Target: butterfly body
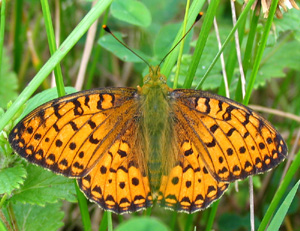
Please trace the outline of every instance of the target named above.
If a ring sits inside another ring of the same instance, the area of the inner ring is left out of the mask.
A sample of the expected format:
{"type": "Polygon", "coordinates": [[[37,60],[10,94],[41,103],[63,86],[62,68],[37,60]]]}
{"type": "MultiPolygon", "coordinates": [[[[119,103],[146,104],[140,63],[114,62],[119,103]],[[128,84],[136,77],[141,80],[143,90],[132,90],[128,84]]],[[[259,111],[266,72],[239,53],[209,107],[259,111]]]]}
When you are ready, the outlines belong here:
{"type": "Polygon", "coordinates": [[[173,210],[190,213],[204,209],[225,192],[229,182],[245,178],[250,175],[265,172],[279,164],[287,156],[287,147],[281,136],[270,123],[247,107],[224,97],[201,91],[185,89],[172,89],[167,86],[166,79],[160,72],[158,67],[150,67],[150,74],[145,77],[143,87],[133,88],[105,88],[80,92],[53,100],[37,108],[18,123],[9,135],[9,140],[15,152],[29,161],[60,174],[77,179],[78,185],[87,197],[98,204],[104,209],[121,214],[140,210],[152,206],[154,198],[162,206],[173,210]]]}
{"type": "Polygon", "coordinates": [[[173,144],[174,135],[172,131],[174,119],[174,115],[172,115],[172,100],[170,100],[170,92],[173,90],[167,86],[165,77],[162,75],[157,67],[151,67],[149,75],[145,76],[144,80],[144,84],[142,88],[138,88],[138,92],[142,100],[140,100],[141,105],[140,107],[142,111],[141,113],[140,134],[143,140],[141,142],[145,147],[145,161],[148,168],[148,172],[151,188],[155,190],[159,188],[162,173],[168,174],[172,165],[171,161],[176,159],[172,146],[173,144]]]}

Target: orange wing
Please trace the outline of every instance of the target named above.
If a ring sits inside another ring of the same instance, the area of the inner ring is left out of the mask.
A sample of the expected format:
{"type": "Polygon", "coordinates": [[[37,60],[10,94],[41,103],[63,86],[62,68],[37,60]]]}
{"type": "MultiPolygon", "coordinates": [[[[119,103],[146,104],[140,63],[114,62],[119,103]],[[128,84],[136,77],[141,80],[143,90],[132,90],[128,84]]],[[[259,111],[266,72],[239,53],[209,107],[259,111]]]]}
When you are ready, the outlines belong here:
{"type": "Polygon", "coordinates": [[[205,92],[194,90],[175,90],[170,94],[175,100],[174,111],[178,121],[185,121],[185,125],[184,129],[191,135],[191,141],[194,146],[193,152],[199,153],[198,158],[199,162],[203,162],[208,171],[217,181],[230,182],[239,179],[243,179],[250,175],[265,172],[278,165],[287,156],[287,147],[283,139],[273,126],[269,122],[249,108],[227,98],[205,92]]]}
{"type": "Polygon", "coordinates": [[[71,177],[82,177],[86,175],[95,164],[114,142],[114,141],[123,128],[137,111],[137,105],[134,100],[136,92],[134,89],[121,89],[104,89],[85,91],[73,94],[57,99],[51,101],[39,107],[24,118],[15,126],[9,136],[9,141],[16,152],[29,161],[63,175],[71,177]]]}
{"type": "Polygon", "coordinates": [[[221,197],[228,187],[227,183],[217,181],[213,177],[207,170],[203,161],[199,158],[200,154],[197,150],[192,141],[193,134],[190,134],[186,128],[190,125],[179,115],[176,115],[179,120],[175,125],[175,129],[178,148],[178,162],[170,172],[168,176],[163,176],[162,179],[158,197],[158,204],[164,207],[177,211],[192,213],[206,208],[214,201],[221,197]]]}
{"type": "Polygon", "coordinates": [[[137,211],[152,206],[152,198],[148,179],[144,159],[143,148],[139,145],[143,146],[137,133],[138,131],[136,122],[132,121],[132,122],[116,142],[115,142],[98,163],[84,178],[78,179],[78,183],[83,192],[92,200],[100,205],[103,209],[115,212],[119,214],[137,211]]]}
{"type": "Polygon", "coordinates": [[[96,202],[104,209],[119,213],[136,211],[152,205],[152,200],[142,151],[143,151],[141,140],[137,138],[138,127],[136,119],[140,117],[140,112],[137,93],[135,89],[127,88],[106,88],[104,89],[85,91],[69,95],[49,102],[39,107],[19,122],[9,135],[9,140],[14,150],[29,161],[60,174],[70,177],[76,177],[79,185],[88,198],[96,202]]]}
{"type": "Polygon", "coordinates": [[[224,192],[228,187],[228,183],[238,179],[243,179],[250,175],[265,172],[279,164],[287,156],[287,148],[285,142],[277,131],[270,123],[250,109],[227,98],[205,92],[193,90],[178,89],[170,92],[170,99],[174,116],[175,138],[178,145],[178,163],[173,167],[168,175],[162,177],[158,200],[158,204],[174,210],[192,213],[206,208],[215,200],[221,197],[224,192]]]}

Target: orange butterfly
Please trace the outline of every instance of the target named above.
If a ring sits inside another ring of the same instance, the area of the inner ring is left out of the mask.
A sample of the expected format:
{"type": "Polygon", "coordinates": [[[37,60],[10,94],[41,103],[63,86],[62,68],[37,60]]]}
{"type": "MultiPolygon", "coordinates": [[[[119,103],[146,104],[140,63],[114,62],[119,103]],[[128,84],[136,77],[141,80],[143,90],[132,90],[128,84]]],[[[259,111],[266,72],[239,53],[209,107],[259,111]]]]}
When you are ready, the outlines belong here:
{"type": "Polygon", "coordinates": [[[270,123],[247,107],[227,98],[199,90],[179,89],[173,90],[166,85],[166,78],[160,72],[159,67],[150,67],[150,74],[144,77],[144,87],[132,88],[106,88],[84,91],[53,100],[37,108],[18,123],[9,135],[9,141],[15,152],[29,161],[64,176],[76,178],[79,186],[86,196],[106,210],[121,214],[140,210],[152,206],[154,198],[162,206],[178,211],[190,213],[204,209],[223,194],[230,182],[245,178],[250,175],[265,172],[279,164],[287,156],[287,147],[281,136],[270,123]]]}

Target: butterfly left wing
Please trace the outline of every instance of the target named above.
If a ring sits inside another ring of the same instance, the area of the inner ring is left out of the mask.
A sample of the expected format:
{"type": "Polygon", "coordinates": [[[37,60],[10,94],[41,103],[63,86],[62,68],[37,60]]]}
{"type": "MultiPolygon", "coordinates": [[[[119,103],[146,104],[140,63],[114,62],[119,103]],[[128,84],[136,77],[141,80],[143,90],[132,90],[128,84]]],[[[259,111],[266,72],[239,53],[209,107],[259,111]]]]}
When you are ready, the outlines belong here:
{"type": "Polygon", "coordinates": [[[264,172],[270,170],[284,160],[287,154],[287,147],[282,137],[270,123],[262,117],[247,107],[227,98],[201,91],[193,90],[178,89],[171,92],[170,96],[175,102],[173,108],[175,115],[178,117],[177,120],[182,121],[186,124],[185,128],[191,136],[191,140],[195,148],[199,154],[198,159],[203,162],[208,171],[217,181],[230,182],[239,179],[243,179],[250,175],[264,172]]]}

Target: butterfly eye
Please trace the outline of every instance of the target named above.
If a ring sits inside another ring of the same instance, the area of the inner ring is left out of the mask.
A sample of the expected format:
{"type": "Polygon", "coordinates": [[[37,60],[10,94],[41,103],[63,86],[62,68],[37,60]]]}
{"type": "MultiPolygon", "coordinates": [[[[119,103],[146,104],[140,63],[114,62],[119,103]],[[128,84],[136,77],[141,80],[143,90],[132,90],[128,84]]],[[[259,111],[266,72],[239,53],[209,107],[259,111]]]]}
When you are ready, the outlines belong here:
{"type": "Polygon", "coordinates": [[[166,84],[166,79],[162,74],[159,78],[162,83],[165,84],[166,84]]]}
{"type": "Polygon", "coordinates": [[[149,75],[146,75],[143,79],[143,84],[148,84],[150,82],[151,78],[149,75]]]}

